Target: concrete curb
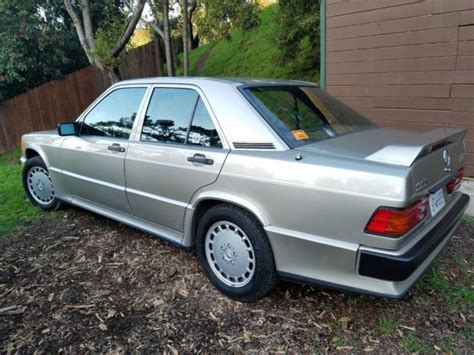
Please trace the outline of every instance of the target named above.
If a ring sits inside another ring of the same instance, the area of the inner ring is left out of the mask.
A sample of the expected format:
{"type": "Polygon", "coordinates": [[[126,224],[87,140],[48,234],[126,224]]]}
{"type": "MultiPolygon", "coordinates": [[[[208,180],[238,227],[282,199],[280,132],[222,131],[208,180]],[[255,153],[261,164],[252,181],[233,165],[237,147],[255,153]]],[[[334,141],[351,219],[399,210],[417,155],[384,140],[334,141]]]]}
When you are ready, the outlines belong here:
{"type": "Polygon", "coordinates": [[[470,178],[465,178],[460,189],[460,191],[469,195],[471,199],[471,200],[467,209],[465,213],[470,216],[474,216],[474,179],[470,178]]]}

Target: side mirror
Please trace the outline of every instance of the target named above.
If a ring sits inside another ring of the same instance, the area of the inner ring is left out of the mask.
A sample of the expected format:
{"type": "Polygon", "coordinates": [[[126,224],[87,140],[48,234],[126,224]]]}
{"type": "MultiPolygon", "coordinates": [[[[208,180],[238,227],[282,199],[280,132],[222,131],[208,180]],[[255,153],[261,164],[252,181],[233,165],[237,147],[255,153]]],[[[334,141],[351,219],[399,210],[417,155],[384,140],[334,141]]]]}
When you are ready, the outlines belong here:
{"type": "Polygon", "coordinates": [[[58,124],[58,132],[59,136],[77,136],[79,132],[79,125],[75,122],[69,122],[67,123],[62,123],[58,124]]]}

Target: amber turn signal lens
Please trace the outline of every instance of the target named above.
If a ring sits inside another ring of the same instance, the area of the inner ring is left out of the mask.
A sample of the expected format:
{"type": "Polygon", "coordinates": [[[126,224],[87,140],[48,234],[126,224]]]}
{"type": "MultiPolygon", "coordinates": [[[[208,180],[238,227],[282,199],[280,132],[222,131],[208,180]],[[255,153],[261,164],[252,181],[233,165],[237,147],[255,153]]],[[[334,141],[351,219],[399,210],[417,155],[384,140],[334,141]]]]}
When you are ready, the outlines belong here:
{"type": "Polygon", "coordinates": [[[458,175],[450,181],[447,185],[447,193],[450,194],[456,190],[461,184],[464,178],[464,167],[460,169],[459,168],[458,175]]]}
{"type": "Polygon", "coordinates": [[[427,216],[428,208],[428,200],[426,197],[403,209],[398,209],[383,207],[378,208],[370,219],[365,231],[368,233],[378,234],[393,237],[399,237],[405,234],[423,220],[427,216]]]}

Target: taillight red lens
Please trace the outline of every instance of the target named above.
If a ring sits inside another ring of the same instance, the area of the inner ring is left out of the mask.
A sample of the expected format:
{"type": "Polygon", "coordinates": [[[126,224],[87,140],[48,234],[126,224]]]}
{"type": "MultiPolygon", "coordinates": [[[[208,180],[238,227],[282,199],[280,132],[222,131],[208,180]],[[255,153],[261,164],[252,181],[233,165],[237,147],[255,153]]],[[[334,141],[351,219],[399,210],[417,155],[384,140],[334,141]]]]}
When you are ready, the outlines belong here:
{"type": "Polygon", "coordinates": [[[460,168],[458,172],[458,175],[450,181],[447,185],[447,193],[450,194],[456,190],[461,184],[463,180],[464,176],[464,168],[460,168]]]}
{"type": "Polygon", "coordinates": [[[380,234],[385,236],[398,237],[402,236],[418,224],[426,217],[428,210],[428,202],[427,198],[423,198],[404,209],[396,209],[384,207],[381,207],[376,210],[366,227],[366,232],[369,233],[380,234]]]}

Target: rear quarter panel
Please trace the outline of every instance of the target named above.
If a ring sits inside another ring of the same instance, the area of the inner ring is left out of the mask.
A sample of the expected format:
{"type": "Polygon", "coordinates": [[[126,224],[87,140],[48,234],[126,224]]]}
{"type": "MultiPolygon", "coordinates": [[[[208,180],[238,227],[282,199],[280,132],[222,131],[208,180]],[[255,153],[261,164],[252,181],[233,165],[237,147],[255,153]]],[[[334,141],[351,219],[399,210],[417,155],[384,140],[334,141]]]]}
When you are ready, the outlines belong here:
{"type": "Polygon", "coordinates": [[[214,192],[234,196],[245,201],[262,215],[261,220],[267,221],[268,225],[290,231],[339,241],[390,249],[396,248],[401,243],[388,238],[369,236],[364,233],[364,228],[375,209],[380,206],[402,207],[406,204],[409,169],[368,162],[304,153],[301,161],[295,161],[296,152],[292,151],[265,152],[245,151],[231,151],[217,181],[199,192],[194,200],[202,194],[214,192]]]}

